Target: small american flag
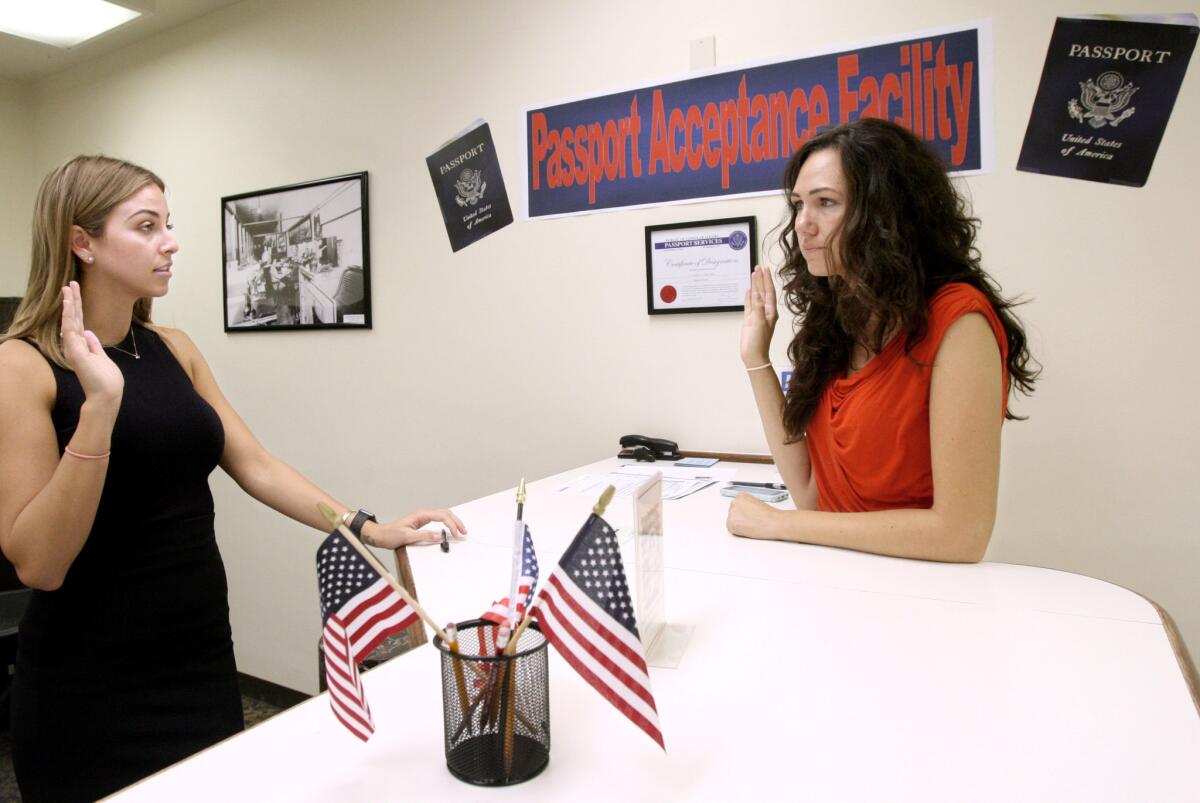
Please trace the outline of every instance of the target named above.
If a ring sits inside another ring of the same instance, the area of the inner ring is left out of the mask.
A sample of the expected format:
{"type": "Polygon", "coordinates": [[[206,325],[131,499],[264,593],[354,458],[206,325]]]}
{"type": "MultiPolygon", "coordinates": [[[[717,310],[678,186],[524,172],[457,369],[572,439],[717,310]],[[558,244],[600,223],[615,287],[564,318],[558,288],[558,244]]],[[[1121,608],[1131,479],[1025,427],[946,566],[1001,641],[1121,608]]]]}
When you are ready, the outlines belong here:
{"type": "Polygon", "coordinates": [[[587,520],[548,578],[533,604],[542,632],[574,669],[621,712],[665,749],[616,535],[604,519],[594,514],[587,520]]]}
{"type": "MultiPolygon", "coordinates": [[[[535,590],[539,572],[537,559],[529,528],[525,525],[523,541],[521,574],[518,581],[518,599],[515,615],[517,621],[510,622],[510,627],[515,629],[517,622],[523,617],[535,590]]],[[[498,625],[503,624],[508,620],[508,597],[506,596],[492,604],[490,608],[479,617],[498,625]]]]}
{"type": "Polygon", "coordinates": [[[323,651],[331,709],[346,729],[365,742],[375,730],[357,666],[386,636],[406,628],[418,619],[418,615],[391,586],[336,529],[327,537],[318,550],[316,558],[323,628],[323,651]]]}

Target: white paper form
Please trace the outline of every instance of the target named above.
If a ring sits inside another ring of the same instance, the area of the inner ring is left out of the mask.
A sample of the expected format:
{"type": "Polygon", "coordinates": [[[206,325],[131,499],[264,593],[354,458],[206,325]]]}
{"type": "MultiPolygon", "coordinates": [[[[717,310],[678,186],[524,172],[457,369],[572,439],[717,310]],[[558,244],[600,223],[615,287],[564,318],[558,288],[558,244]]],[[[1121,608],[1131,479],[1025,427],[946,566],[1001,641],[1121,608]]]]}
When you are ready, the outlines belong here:
{"type": "Polygon", "coordinates": [[[663,500],[678,499],[700,490],[716,482],[733,480],[736,470],[729,468],[681,468],[669,467],[657,468],[650,465],[627,465],[607,474],[588,474],[573,478],[556,488],[556,492],[578,495],[597,496],[610,484],[616,489],[615,497],[628,497],[654,473],[661,471],[663,475],[663,500]]]}

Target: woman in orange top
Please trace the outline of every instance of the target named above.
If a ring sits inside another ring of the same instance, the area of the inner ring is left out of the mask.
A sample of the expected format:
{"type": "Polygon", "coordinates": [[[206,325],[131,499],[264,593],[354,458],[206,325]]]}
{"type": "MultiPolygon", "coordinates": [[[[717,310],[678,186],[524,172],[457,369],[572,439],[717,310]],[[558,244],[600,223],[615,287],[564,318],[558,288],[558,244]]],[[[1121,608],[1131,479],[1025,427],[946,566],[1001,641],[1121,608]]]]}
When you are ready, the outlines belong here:
{"type": "Polygon", "coordinates": [[[728,529],[736,535],[836,546],[889,555],[945,561],[976,562],[983,557],[995,522],[1001,430],[1010,391],[1031,392],[1038,370],[1027,349],[1024,330],[981,266],[974,244],[976,225],[951,183],[939,156],[906,130],[885,120],[867,119],[837,127],[809,140],[792,158],[785,173],[792,223],[779,237],[787,260],[780,271],[786,301],[798,324],[788,351],[795,368],[785,398],[767,355],[778,316],[774,283],[768,270],[756,267],[746,301],[740,348],[773,457],[795,503],[796,511],[776,509],[744,493],[731,502],[728,529]]]}

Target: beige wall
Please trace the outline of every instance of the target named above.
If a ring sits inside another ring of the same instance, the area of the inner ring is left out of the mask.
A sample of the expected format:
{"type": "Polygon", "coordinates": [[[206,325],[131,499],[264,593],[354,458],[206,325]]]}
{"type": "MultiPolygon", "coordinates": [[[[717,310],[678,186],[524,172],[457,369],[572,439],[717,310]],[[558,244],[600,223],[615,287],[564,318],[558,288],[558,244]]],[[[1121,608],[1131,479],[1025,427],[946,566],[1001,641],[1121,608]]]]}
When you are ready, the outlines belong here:
{"type": "Polygon", "coordinates": [[[0,79],[0,296],[20,296],[24,294],[29,252],[29,225],[34,194],[31,165],[33,146],[32,90],[28,85],[0,79]]]}
{"type": "MultiPolygon", "coordinates": [[[[691,218],[755,214],[766,231],[783,212],[778,199],[741,200],[516,224],[455,255],[449,249],[423,159],[451,134],[479,116],[489,119],[511,191],[520,183],[519,110],[523,105],[676,77],[687,70],[689,38],[716,34],[718,66],[787,56],[982,17],[994,19],[997,170],[966,182],[984,224],[980,247],[1004,290],[1032,299],[1022,310],[1045,373],[1037,395],[1016,408],[1032,418],[1006,426],[1000,514],[989,559],[1054,566],[1110,579],[1153,597],[1173,612],[1194,649],[1200,648],[1199,557],[1189,483],[1200,436],[1192,416],[1198,385],[1187,343],[1193,300],[1200,290],[1188,212],[1200,172],[1191,144],[1200,130],[1200,81],[1186,81],[1147,187],[1132,189],[1019,173],[1014,168],[1055,14],[1077,11],[1071,2],[804,4],[771,0],[731,6],[721,0],[652,3],[274,2],[249,0],[124,52],[41,82],[32,89],[34,175],[78,152],[100,150],[143,162],[166,177],[182,250],[170,296],[156,306],[159,321],[185,328],[205,352],[228,396],[262,441],[345,501],[395,516],[417,505],[450,505],[613,452],[618,434],[634,431],[671,436],[687,447],[761,452],[765,447],[737,353],[738,315],[645,316],[642,226],[691,218]],[[230,336],[222,332],[220,196],[364,169],[370,171],[374,331],[230,336]],[[330,372],[351,380],[350,390],[327,386],[330,372]]],[[[235,635],[241,670],[296,688],[313,690],[318,619],[312,555],[319,538],[247,499],[222,475],[215,479],[220,539],[229,570],[235,635]]],[[[22,282],[5,263],[0,287],[22,282]]],[[[1131,2],[1125,10],[1156,11],[1150,2],[1131,2]]],[[[773,356],[785,360],[782,336],[773,356]]]]}

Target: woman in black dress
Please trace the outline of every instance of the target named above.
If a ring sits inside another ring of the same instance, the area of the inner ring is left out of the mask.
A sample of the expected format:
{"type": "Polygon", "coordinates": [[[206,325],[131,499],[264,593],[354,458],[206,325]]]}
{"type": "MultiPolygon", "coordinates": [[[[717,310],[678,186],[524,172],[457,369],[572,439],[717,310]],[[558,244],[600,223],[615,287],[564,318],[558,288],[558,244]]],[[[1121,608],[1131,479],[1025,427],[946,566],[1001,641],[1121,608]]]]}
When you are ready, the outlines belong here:
{"type": "MultiPolygon", "coordinates": [[[[22,625],[12,701],[13,762],[24,800],[96,800],[243,728],[229,623],[225,574],[213,532],[213,502],[206,478],[218,463],[246,492],[291,518],[323,530],[328,528],[314,504],[322,500],[338,511],[350,511],[263,448],[225,399],[198,349],[183,332],[151,324],[150,300],[167,292],[175,251],[162,179],[135,165],[104,157],[77,157],[51,173],[42,184],[35,209],[32,266],[26,295],[0,348],[0,546],[24,583],[35,590],[22,625]]],[[[424,510],[384,523],[362,522],[363,540],[385,548],[435,538],[422,525],[438,520],[456,536],[466,534],[461,522],[448,510],[424,510]]]]}

